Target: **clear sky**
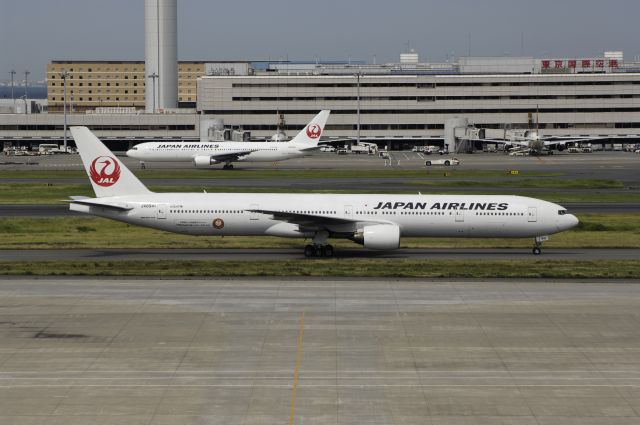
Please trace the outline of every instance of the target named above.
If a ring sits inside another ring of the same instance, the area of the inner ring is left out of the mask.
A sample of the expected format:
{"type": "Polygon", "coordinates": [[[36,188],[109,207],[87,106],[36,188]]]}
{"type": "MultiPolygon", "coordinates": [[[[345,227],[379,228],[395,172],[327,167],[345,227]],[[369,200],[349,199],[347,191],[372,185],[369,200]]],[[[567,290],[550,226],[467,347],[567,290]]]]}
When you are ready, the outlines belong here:
{"type": "MultiPolygon", "coordinates": [[[[624,50],[626,61],[633,60],[640,54],[639,0],[317,0],[178,0],[179,58],[183,60],[258,60],[286,58],[301,60],[359,59],[372,62],[375,56],[378,63],[396,61],[408,44],[420,54],[421,61],[442,62],[449,56],[481,56],[521,54],[538,57],[585,57],[601,55],[604,50],[624,50]]],[[[144,60],[144,0],[0,0],[0,80],[7,80],[11,69],[18,71],[30,70],[34,79],[43,79],[47,63],[52,60],[144,60]]]]}

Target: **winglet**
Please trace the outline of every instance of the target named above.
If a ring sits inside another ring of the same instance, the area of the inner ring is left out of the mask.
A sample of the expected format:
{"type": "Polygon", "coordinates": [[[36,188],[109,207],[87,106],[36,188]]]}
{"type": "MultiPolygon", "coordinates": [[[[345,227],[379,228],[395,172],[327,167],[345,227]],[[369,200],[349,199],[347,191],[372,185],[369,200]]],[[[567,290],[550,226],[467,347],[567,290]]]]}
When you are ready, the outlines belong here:
{"type": "Polygon", "coordinates": [[[322,110],[308,123],[306,127],[297,134],[290,142],[296,144],[303,145],[303,148],[315,147],[317,146],[331,111],[329,110],[322,110]]]}
{"type": "Polygon", "coordinates": [[[151,193],[146,187],[87,127],[74,127],[69,128],[74,139],[86,171],[97,197],[107,197],[151,193]]]}

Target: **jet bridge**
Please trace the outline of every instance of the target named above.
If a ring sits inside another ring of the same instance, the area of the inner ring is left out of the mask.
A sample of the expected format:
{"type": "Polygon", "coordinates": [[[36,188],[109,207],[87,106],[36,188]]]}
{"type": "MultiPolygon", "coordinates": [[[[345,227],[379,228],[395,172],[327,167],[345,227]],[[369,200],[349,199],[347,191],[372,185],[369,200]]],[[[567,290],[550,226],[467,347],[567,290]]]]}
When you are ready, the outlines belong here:
{"type": "Polygon", "coordinates": [[[470,125],[467,118],[453,118],[445,121],[445,150],[458,153],[472,153],[475,149],[473,140],[475,139],[484,138],[484,129],[480,129],[470,125]]]}

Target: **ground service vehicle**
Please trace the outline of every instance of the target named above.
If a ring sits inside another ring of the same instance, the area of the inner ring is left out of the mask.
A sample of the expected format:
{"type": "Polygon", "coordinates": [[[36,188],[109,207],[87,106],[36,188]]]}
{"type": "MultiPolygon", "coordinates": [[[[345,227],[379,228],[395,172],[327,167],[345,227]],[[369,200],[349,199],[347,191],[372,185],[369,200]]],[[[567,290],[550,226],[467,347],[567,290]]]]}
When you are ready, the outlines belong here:
{"type": "Polygon", "coordinates": [[[439,159],[429,159],[425,161],[425,166],[440,165],[448,166],[455,165],[459,165],[460,161],[456,158],[443,158],[439,159]]]}

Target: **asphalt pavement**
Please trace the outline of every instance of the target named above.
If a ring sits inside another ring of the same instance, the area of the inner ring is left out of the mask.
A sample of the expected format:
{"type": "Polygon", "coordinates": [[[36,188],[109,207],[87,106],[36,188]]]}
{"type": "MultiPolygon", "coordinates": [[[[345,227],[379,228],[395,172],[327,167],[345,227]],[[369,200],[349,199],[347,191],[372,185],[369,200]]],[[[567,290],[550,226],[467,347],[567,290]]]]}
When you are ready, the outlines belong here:
{"type": "MultiPolygon", "coordinates": [[[[302,249],[268,249],[74,249],[0,250],[0,260],[10,261],[89,260],[129,260],[133,261],[178,260],[267,261],[305,259],[302,249]]],[[[355,258],[429,260],[534,260],[540,259],[559,260],[629,260],[640,259],[640,249],[547,249],[543,247],[543,253],[538,256],[533,255],[530,249],[437,249],[401,249],[393,251],[373,251],[357,248],[350,249],[336,249],[335,256],[339,258],[355,258]]]]}
{"type": "Polygon", "coordinates": [[[497,425],[630,425],[640,423],[640,285],[636,282],[517,280],[468,282],[388,279],[208,279],[204,280],[90,279],[64,277],[59,279],[0,278],[0,424],[81,425],[323,424],[344,425],[497,425]]]}

